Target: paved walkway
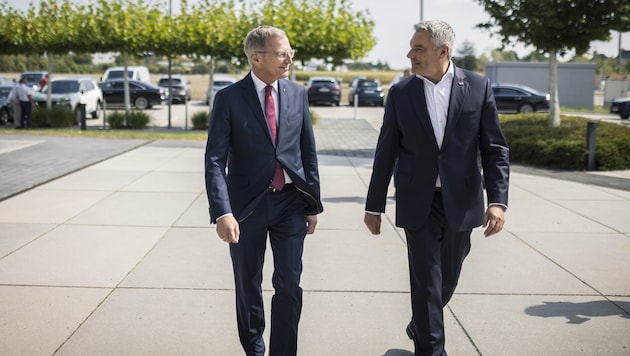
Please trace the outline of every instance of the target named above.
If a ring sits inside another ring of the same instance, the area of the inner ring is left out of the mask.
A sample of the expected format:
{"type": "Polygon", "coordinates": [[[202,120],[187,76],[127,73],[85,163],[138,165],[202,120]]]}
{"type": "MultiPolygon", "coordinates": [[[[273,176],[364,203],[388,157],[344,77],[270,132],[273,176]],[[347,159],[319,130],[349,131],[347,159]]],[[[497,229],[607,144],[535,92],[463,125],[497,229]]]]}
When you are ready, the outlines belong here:
{"type": "MultiPolygon", "coordinates": [[[[0,135],[0,271],[0,355],[242,355],[236,334],[233,285],[228,250],[209,225],[203,179],[203,142],[90,139],[22,135],[0,135]]],[[[485,239],[479,229],[473,232],[473,250],[465,263],[461,283],[445,312],[449,355],[630,355],[630,176],[628,172],[596,173],[565,173],[514,167],[506,229],[496,237],[485,239]]],[[[300,330],[300,355],[410,356],[413,347],[403,331],[410,316],[406,254],[403,232],[393,226],[393,199],[389,205],[381,237],[370,236],[362,222],[364,199],[371,170],[371,156],[377,133],[374,118],[326,117],[316,127],[325,213],[320,216],[316,234],[307,238],[304,259],[304,307],[300,330]]],[[[266,267],[264,286],[268,307],[271,295],[270,272],[266,267]]]]}

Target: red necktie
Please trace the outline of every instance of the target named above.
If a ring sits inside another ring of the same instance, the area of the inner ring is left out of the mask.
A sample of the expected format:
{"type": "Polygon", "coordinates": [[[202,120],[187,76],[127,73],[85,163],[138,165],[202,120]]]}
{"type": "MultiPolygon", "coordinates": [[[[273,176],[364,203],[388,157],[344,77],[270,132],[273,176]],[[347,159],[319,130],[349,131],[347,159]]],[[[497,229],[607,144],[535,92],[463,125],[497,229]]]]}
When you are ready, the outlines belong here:
{"type": "MultiPolygon", "coordinates": [[[[269,84],[265,88],[265,113],[273,141],[276,143],[277,141],[277,123],[275,109],[275,103],[272,94],[272,88],[269,84]]],[[[283,170],[279,162],[277,162],[275,174],[271,183],[271,186],[277,190],[281,191],[284,188],[285,182],[283,170]]]]}

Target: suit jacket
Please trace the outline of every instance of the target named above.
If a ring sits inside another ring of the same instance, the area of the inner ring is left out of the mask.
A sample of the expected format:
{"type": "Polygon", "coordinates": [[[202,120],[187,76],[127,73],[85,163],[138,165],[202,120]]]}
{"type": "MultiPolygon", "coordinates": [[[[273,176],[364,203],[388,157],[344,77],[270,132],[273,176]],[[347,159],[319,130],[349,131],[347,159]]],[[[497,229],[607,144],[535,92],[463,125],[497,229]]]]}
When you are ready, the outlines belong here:
{"type": "Polygon", "coordinates": [[[309,215],[321,213],[323,209],[320,197],[320,189],[316,149],[306,91],[303,86],[285,79],[278,80],[278,91],[279,105],[277,145],[274,145],[250,72],[246,77],[234,84],[217,92],[209,125],[205,157],[206,192],[208,197],[211,222],[215,223],[217,218],[231,212],[239,222],[246,219],[256,206],[268,188],[275,172],[276,160],[280,163],[304,198],[308,206],[305,213],[309,215]]]}
{"type": "Polygon", "coordinates": [[[508,147],[499,124],[497,111],[489,80],[472,72],[455,67],[443,143],[441,149],[437,144],[428,112],[424,92],[424,83],[419,77],[411,76],[390,88],[385,108],[384,119],[377,145],[366,205],[366,211],[385,212],[386,196],[396,157],[399,161],[395,178],[396,187],[396,226],[413,229],[424,223],[430,212],[438,171],[440,176],[445,213],[449,226],[460,231],[468,230],[481,225],[483,221],[484,207],[483,185],[485,185],[488,202],[507,206],[508,198],[509,170],[508,147]],[[480,157],[483,176],[480,171],[478,157],[480,157]]]}

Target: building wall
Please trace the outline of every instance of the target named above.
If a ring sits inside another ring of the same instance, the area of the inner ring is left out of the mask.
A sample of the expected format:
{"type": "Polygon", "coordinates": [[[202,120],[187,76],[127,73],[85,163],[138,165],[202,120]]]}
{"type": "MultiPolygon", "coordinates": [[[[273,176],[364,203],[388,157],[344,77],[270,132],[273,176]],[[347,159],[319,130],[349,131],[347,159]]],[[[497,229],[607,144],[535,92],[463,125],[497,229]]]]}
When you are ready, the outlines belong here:
{"type": "MultiPolygon", "coordinates": [[[[593,109],[594,103],[594,98],[595,84],[593,79],[596,75],[596,65],[591,63],[558,63],[558,93],[560,105],[565,107],[593,109]]],[[[549,87],[549,64],[545,62],[488,62],[486,65],[486,75],[490,78],[491,82],[516,83],[529,86],[543,92],[550,92],[549,87]]]]}

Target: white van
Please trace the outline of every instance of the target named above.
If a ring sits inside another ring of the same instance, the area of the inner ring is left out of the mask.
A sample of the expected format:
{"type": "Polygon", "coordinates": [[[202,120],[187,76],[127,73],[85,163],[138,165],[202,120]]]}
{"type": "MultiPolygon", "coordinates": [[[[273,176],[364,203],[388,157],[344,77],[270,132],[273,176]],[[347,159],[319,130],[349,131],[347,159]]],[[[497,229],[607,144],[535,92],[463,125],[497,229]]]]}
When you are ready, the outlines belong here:
{"type": "MultiPolygon", "coordinates": [[[[148,83],[150,83],[150,76],[148,68],[144,66],[127,66],[128,79],[136,80],[148,83]]],[[[113,79],[123,79],[124,67],[120,66],[121,67],[111,67],[105,71],[101,81],[105,81],[113,79]]]]}

